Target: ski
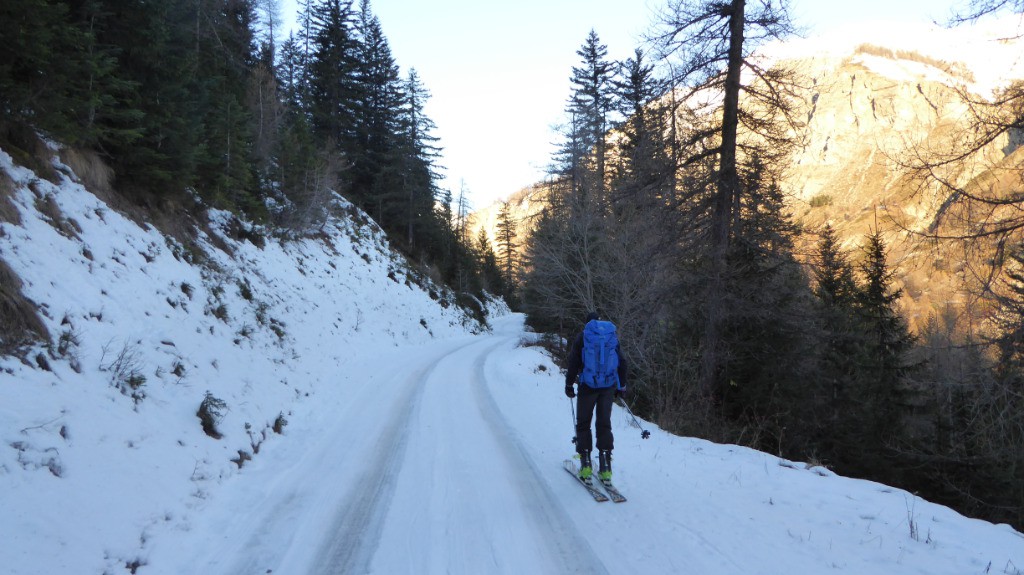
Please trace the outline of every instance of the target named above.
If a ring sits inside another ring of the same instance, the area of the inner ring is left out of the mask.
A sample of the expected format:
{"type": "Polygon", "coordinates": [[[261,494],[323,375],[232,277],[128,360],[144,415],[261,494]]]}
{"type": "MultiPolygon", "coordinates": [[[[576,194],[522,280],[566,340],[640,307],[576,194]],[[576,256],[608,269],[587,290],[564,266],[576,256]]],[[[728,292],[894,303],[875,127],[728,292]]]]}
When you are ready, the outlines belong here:
{"type": "Polygon", "coordinates": [[[621,494],[615,486],[610,483],[601,482],[602,486],[608,494],[612,501],[616,503],[621,503],[627,501],[626,497],[621,494]]]}
{"type": "Polygon", "coordinates": [[[591,494],[595,501],[600,502],[608,501],[609,497],[602,492],[593,485],[589,485],[579,478],[578,474],[579,470],[574,460],[565,460],[563,466],[568,473],[591,494]]]}

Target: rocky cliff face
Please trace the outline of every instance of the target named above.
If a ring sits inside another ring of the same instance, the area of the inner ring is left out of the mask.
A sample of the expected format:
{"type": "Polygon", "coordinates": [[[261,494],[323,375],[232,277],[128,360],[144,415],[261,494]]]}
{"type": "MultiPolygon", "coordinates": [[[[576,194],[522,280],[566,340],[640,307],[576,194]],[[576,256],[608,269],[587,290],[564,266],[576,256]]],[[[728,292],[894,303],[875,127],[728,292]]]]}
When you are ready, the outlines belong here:
{"type": "MultiPolygon", "coordinates": [[[[816,241],[815,232],[827,222],[837,229],[856,260],[859,256],[857,249],[869,229],[881,228],[891,249],[891,262],[898,267],[907,298],[904,302],[912,321],[918,325],[930,314],[963,304],[964,283],[971,280],[970,264],[954,246],[939,246],[914,234],[934,226],[939,209],[949,200],[949,192],[913,179],[906,165],[918,153],[945,153],[954,148],[969,119],[969,109],[957,89],[964,89],[978,96],[989,97],[993,89],[1015,77],[1023,77],[1015,55],[1022,53],[1020,41],[992,40],[1006,35],[983,30],[943,30],[917,31],[880,29],[837,38],[795,41],[769,49],[770,57],[798,71],[806,88],[803,100],[801,144],[794,153],[782,183],[789,196],[792,213],[808,233],[800,251],[806,254],[816,241]]],[[[1004,185],[1019,184],[1021,139],[1011,136],[996,140],[965,164],[943,174],[961,185],[974,181],[1000,179],[1004,185]]],[[[540,209],[540,187],[533,186],[510,197],[517,219],[525,220],[540,209]]],[[[493,231],[497,205],[476,213],[475,224],[493,231]]]]}
{"type": "MultiPolygon", "coordinates": [[[[914,229],[931,224],[935,201],[943,199],[941,190],[923,190],[907,176],[906,162],[912,161],[915,151],[938,152],[952,150],[954,137],[964,129],[969,118],[968,107],[953,87],[971,82],[972,75],[963,64],[937,60],[917,52],[898,51],[871,44],[862,44],[844,56],[827,55],[789,61],[811,82],[806,101],[805,144],[794,156],[785,184],[794,197],[797,215],[810,215],[799,210],[801,201],[812,207],[831,207],[811,219],[820,220],[837,217],[846,221],[861,221],[858,212],[873,211],[875,205],[884,211],[901,211],[899,222],[914,229]]],[[[984,154],[955,177],[963,183],[1001,161],[1014,148],[1006,138],[988,145],[984,154]]]]}
{"type": "MultiPolygon", "coordinates": [[[[958,89],[984,99],[1001,81],[991,70],[1011,45],[989,41],[986,34],[964,38],[963,31],[936,31],[913,48],[891,43],[860,43],[847,50],[793,58],[788,61],[810,79],[804,146],[795,154],[785,180],[794,216],[812,233],[829,221],[854,253],[869,229],[881,229],[891,250],[890,262],[898,268],[900,281],[907,294],[903,304],[912,322],[919,326],[930,314],[962,313],[970,289],[976,284],[980,261],[991,256],[991,246],[967,254],[960,244],[928,241],[917,233],[942,228],[939,212],[950,200],[950,191],[914,177],[908,167],[920,155],[947,155],[967,133],[972,113],[958,89]],[[949,53],[934,56],[934,45],[953,46],[963,44],[965,60],[953,59],[949,53]]],[[[1019,184],[1019,178],[1006,177],[1009,172],[1019,173],[1020,140],[1012,133],[990,143],[966,161],[943,171],[941,175],[961,187],[985,181],[1001,186],[1019,184]]],[[[1017,72],[1010,61],[1001,67],[1008,81],[1017,72]]],[[[962,231],[946,226],[949,233],[962,231]]]]}

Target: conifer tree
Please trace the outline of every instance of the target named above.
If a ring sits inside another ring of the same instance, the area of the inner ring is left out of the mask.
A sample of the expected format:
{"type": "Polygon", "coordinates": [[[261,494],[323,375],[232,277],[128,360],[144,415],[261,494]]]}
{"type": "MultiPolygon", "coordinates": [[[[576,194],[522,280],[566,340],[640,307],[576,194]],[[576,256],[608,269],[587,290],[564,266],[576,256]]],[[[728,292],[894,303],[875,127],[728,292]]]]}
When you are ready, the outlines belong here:
{"type": "Polygon", "coordinates": [[[285,105],[282,100],[276,75],[273,55],[276,50],[272,44],[265,43],[261,45],[259,57],[251,73],[246,97],[246,101],[251,119],[252,145],[252,153],[259,179],[257,185],[259,189],[270,191],[273,187],[270,173],[273,167],[273,160],[285,115],[285,105]]]}
{"type": "Polygon", "coordinates": [[[326,220],[331,194],[342,192],[346,182],[340,176],[348,171],[349,166],[338,141],[314,130],[314,110],[323,111],[326,105],[322,102],[315,106],[311,67],[314,61],[317,31],[315,16],[318,6],[311,0],[299,1],[298,28],[282,45],[277,70],[284,109],[281,124],[281,131],[275,153],[275,178],[287,205],[278,216],[281,224],[291,231],[303,233],[314,229],[326,220]]]}
{"type": "Polygon", "coordinates": [[[468,291],[471,284],[479,286],[479,282],[476,281],[481,269],[478,264],[472,238],[468,234],[469,201],[467,197],[467,186],[461,181],[459,193],[454,204],[452,230],[454,241],[458,254],[452,276],[452,281],[460,292],[468,291]]]}
{"type": "Polygon", "coordinates": [[[254,0],[201,0],[194,5],[196,26],[194,33],[195,56],[202,74],[198,79],[199,112],[203,120],[203,153],[199,156],[197,189],[210,203],[218,207],[245,211],[256,217],[262,217],[261,193],[257,186],[254,157],[252,148],[254,127],[247,100],[247,94],[257,57],[254,23],[256,18],[254,0]]]}
{"type": "Polygon", "coordinates": [[[1009,256],[1005,271],[1006,275],[1004,293],[1000,298],[999,312],[996,316],[996,322],[999,328],[999,333],[996,341],[999,351],[1001,369],[1007,373],[1024,368],[1024,244],[1019,244],[1009,251],[1009,256]]]}
{"type": "Polygon", "coordinates": [[[0,119],[30,124],[69,144],[89,146],[106,143],[130,142],[140,135],[134,124],[139,118],[140,112],[127,104],[136,85],[119,77],[117,66],[117,47],[103,42],[101,38],[111,15],[99,1],[67,2],[37,2],[33,0],[15,0],[0,6],[0,53],[4,54],[0,67],[0,119]],[[115,122],[128,123],[120,128],[115,122]]]}
{"type": "Polygon", "coordinates": [[[359,99],[355,104],[355,145],[348,151],[352,164],[352,193],[355,199],[377,209],[378,216],[382,214],[382,204],[394,201],[400,195],[396,178],[385,175],[397,169],[399,151],[398,134],[402,131],[401,118],[404,95],[399,69],[394,60],[378,19],[372,14],[368,0],[362,0],[357,23],[358,43],[358,67],[359,99]]]}
{"type": "Polygon", "coordinates": [[[573,67],[571,81],[573,88],[573,95],[570,103],[569,110],[580,129],[578,133],[582,140],[577,146],[583,150],[585,157],[591,159],[586,163],[591,176],[583,182],[583,190],[585,194],[596,194],[598,198],[602,198],[605,184],[606,160],[606,133],[609,128],[609,115],[611,111],[612,80],[614,71],[612,63],[607,60],[607,46],[601,43],[596,31],[591,30],[577,54],[581,59],[580,65],[573,67]]]}
{"type": "Polygon", "coordinates": [[[404,104],[401,116],[398,174],[404,199],[404,221],[408,246],[416,246],[418,234],[422,236],[423,243],[422,248],[431,249],[431,238],[436,239],[439,228],[434,208],[437,192],[437,159],[440,155],[440,149],[436,144],[438,138],[433,135],[434,123],[425,113],[424,108],[430,95],[420,80],[415,69],[410,69],[404,84],[404,104]]]}
{"type": "Polygon", "coordinates": [[[829,223],[821,231],[813,271],[816,281],[814,292],[819,305],[819,318],[820,342],[817,354],[820,374],[814,392],[820,391],[820,396],[811,397],[808,413],[814,420],[813,424],[819,433],[816,450],[821,457],[833,464],[849,464],[849,457],[846,453],[856,442],[861,423],[851,416],[851,405],[858,401],[857,392],[865,344],[865,334],[858,312],[860,292],[848,254],[841,248],[837,234],[829,223]]]}
{"type": "Polygon", "coordinates": [[[613,281],[612,277],[600,273],[603,251],[611,241],[603,231],[602,213],[606,212],[607,197],[605,185],[607,152],[606,133],[609,128],[612,99],[613,64],[607,60],[607,48],[592,29],[577,53],[581,62],[572,68],[571,82],[572,92],[567,109],[569,120],[563,143],[556,155],[553,172],[559,179],[550,186],[547,210],[536,224],[527,248],[526,265],[531,271],[523,279],[524,300],[529,300],[534,294],[541,299],[536,307],[527,310],[535,319],[544,314],[555,327],[561,327],[562,319],[577,318],[595,307],[609,291],[600,284],[613,281]]]}
{"type": "Polygon", "coordinates": [[[306,95],[308,91],[304,83],[305,73],[305,61],[299,39],[292,32],[281,46],[277,63],[276,76],[280,85],[279,90],[283,104],[289,109],[295,112],[299,112],[305,110],[308,103],[306,95]]]}
{"type": "Polygon", "coordinates": [[[842,250],[837,233],[830,223],[826,223],[822,231],[817,251],[817,265],[813,268],[816,279],[815,295],[827,306],[832,306],[851,308],[857,296],[857,287],[853,268],[849,261],[847,254],[842,250]]]}
{"type": "Polygon", "coordinates": [[[507,291],[503,294],[507,299],[511,299],[511,291],[515,285],[515,272],[518,262],[517,250],[518,246],[517,239],[517,225],[513,218],[509,202],[503,201],[500,206],[496,230],[497,234],[498,254],[500,258],[504,284],[507,291]]]}
{"type": "Polygon", "coordinates": [[[724,296],[729,312],[724,323],[723,342],[730,355],[722,365],[722,375],[730,384],[721,395],[728,414],[748,427],[759,428],[762,448],[785,453],[801,452],[814,437],[805,418],[790,416],[795,405],[806,406],[814,393],[808,384],[814,365],[810,359],[816,335],[803,319],[810,315],[812,298],[806,277],[793,255],[793,242],[800,229],[791,221],[780,186],[754,157],[750,167],[741,171],[741,186],[744,192],[737,207],[736,239],[728,254],[724,296]]]}
{"type": "Polygon", "coordinates": [[[130,94],[124,105],[142,112],[131,121],[115,120],[111,123],[121,128],[137,129],[141,135],[137,140],[102,147],[117,175],[116,185],[119,189],[145,201],[169,199],[180,201],[187,189],[196,185],[199,157],[205,153],[203,145],[203,104],[207,87],[198,71],[196,22],[200,17],[199,4],[157,3],[142,8],[130,0],[107,0],[103,6],[114,16],[108,19],[99,36],[102,45],[118,46],[118,77],[137,86],[130,94]]]}
{"type": "Polygon", "coordinates": [[[481,228],[476,239],[476,250],[479,255],[479,267],[484,289],[493,294],[501,294],[507,291],[503,281],[503,276],[499,265],[497,256],[489,239],[485,229],[481,228]]]}
{"type": "Polygon", "coordinates": [[[667,202],[673,195],[673,180],[674,168],[669,152],[670,147],[664,136],[669,133],[666,119],[668,108],[656,100],[664,93],[664,83],[654,75],[654,65],[647,62],[643,50],[636,49],[633,57],[619,64],[619,73],[612,83],[614,90],[613,108],[625,119],[617,125],[623,136],[618,141],[613,157],[617,158],[612,176],[613,201],[629,201],[635,203],[667,202]]]}
{"type": "Polygon", "coordinates": [[[339,177],[347,168],[344,156],[332,142],[317,139],[307,114],[291,108],[286,108],[277,142],[273,173],[279,190],[284,199],[283,208],[277,215],[281,224],[290,231],[300,233],[312,231],[325,222],[329,214],[333,193],[341,194],[343,183],[339,177]]]}
{"type": "MultiPolygon", "coordinates": [[[[49,119],[47,112],[55,116],[63,111],[64,107],[59,100],[66,88],[68,71],[58,67],[63,57],[77,47],[76,39],[67,37],[70,16],[68,6],[64,3],[41,0],[11,0],[0,3],[0,51],[4,56],[0,63],[0,110],[5,120],[26,119],[36,114],[44,121],[49,119]]],[[[51,121],[57,125],[68,122],[66,118],[55,118],[51,121]]]]}
{"type": "Polygon", "coordinates": [[[358,46],[354,28],[355,15],[351,0],[323,0],[321,4],[314,5],[310,8],[309,37],[305,39],[309,46],[307,56],[306,73],[309,92],[308,108],[314,133],[323,141],[330,142],[345,154],[354,148],[355,134],[356,104],[359,100],[358,67],[358,46]]]}
{"type": "Polygon", "coordinates": [[[907,363],[904,354],[911,346],[913,339],[910,334],[905,320],[898,311],[898,303],[903,293],[902,289],[893,287],[895,273],[889,266],[887,260],[887,249],[880,231],[876,230],[867,237],[867,244],[864,249],[865,257],[861,265],[861,271],[864,277],[864,284],[859,295],[859,309],[869,328],[869,332],[873,335],[872,352],[877,362],[876,367],[883,378],[895,381],[907,373],[907,363]]]}
{"type": "Polygon", "coordinates": [[[866,238],[865,257],[860,266],[863,283],[857,299],[858,311],[865,329],[865,348],[861,370],[861,379],[855,392],[859,407],[856,411],[864,430],[858,445],[861,451],[857,454],[860,461],[875,469],[880,469],[879,459],[888,454],[902,427],[902,410],[908,390],[908,378],[913,369],[908,354],[915,341],[897,307],[903,290],[893,287],[895,273],[886,262],[887,250],[880,231],[876,229],[866,238]]]}
{"type": "Polygon", "coordinates": [[[89,0],[79,3],[72,3],[73,11],[63,36],[77,43],[71,51],[61,56],[65,63],[60,66],[72,70],[67,87],[63,106],[70,114],[71,125],[57,132],[66,143],[88,147],[126,146],[135,142],[141,135],[139,124],[143,113],[130,103],[137,93],[138,83],[122,77],[117,58],[124,48],[104,43],[102,36],[114,17],[99,0],[89,0]]]}
{"type": "Polygon", "coordinates": [[[258,42],[263,46],[269,47],[269,62],[272,63],[276,62],[277,48],[279,41],[278,37],[282,32],[281,26],[282,26],[279,0],[255,0],[254,7],[257,13],[257,17],[262,27],[263,36],[258,42]]]}

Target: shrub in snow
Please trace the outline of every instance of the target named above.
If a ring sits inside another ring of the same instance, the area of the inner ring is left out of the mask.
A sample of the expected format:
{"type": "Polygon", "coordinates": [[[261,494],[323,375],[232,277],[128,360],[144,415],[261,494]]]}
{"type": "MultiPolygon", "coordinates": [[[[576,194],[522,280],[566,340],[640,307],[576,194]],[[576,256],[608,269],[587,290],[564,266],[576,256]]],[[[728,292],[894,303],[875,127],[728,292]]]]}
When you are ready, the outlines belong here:
{"type": "Polygon", "coordinates": [[[82,373],[81,363],[79,357],[79,349],[81,345],[81,332],[71,324],[69,319],[65,317],[61,324],[67,326],[58,338],[56,349],[56,357],[68,360],[70,367],[77,373],[82,373]]]}
{"type": "Polygon", "coordinates": [[[223,435],[217,430],[217,425],[222,418],[227,408],[226,404],[223,400],[216,398],[208,390],[196,414],[200,419],[203,431],[209,436],[215,439],[220,439],[223,435]]]}
{"type": "Polygon", "coordinates": [[[119,352],[108,363],[104,363],[105,358],[109,356],[109,344],[103,348],[101,357],[100,370],[111,373],[111,383],[123,394],[129,396],[138,404],[145,396],[145,392],[141,389],[148,379],[142,374],[143,369],[142,354],[139,348],[139,342],[125,343],[119,352]]]}
{"type": "Polygon", "coordinates": [[[273,424],[272,428],[275,433],[279,434],[283,434],[283,429],[288,423],[284,416],[283,417],[283,412],[278,415],[273,424]]]}
{"type": "Polygon", "coordinates": [[[252,301],[254,297],[252,291],[251,287],[248,280],[242,280],[238,281],[239,293],[241,297],[247,301],[252,301]]]}

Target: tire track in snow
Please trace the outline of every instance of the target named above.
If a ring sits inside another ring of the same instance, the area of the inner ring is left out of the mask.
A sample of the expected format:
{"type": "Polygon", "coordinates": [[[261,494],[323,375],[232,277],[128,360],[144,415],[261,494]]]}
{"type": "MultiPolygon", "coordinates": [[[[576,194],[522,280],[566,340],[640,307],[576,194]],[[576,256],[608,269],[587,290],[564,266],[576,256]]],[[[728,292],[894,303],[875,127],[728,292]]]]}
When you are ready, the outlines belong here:
{"type": "Polygon", "coordinates": [[[374,451],[379,456],[370,464],[354,488],[343,499],[350,503],[340,511],[328,532],[331,538],[319,550],[317,566],[311,572],[324,575],[367,573],[380,540],[390,505],[398,480],[412,428],[408,423],[415,419],[428,380],[441,362],[468,347],[480,344],[480,340],[475,340],[447,352],[412,374],[404,386],[404,405],[394,411],[391,419],[377,438],[374,451]]]}
{"type": "Polygon", "coordinates": [[[486,381],[485,366],[493,351],[515,339],[509,338],[490,347],[474,362],[473,387],[481,413],[501,447],[512,469],[525,470],[513,478],[525,505],[542,535],[546,553],[553,567],[552,573],[574,573],[607,574],[608,570],[595,552],[588,539],[582,535],[544,479],[547,474],[541,471],[518,438],[518,433],[508,423],[490,391],[486,381]]]}

